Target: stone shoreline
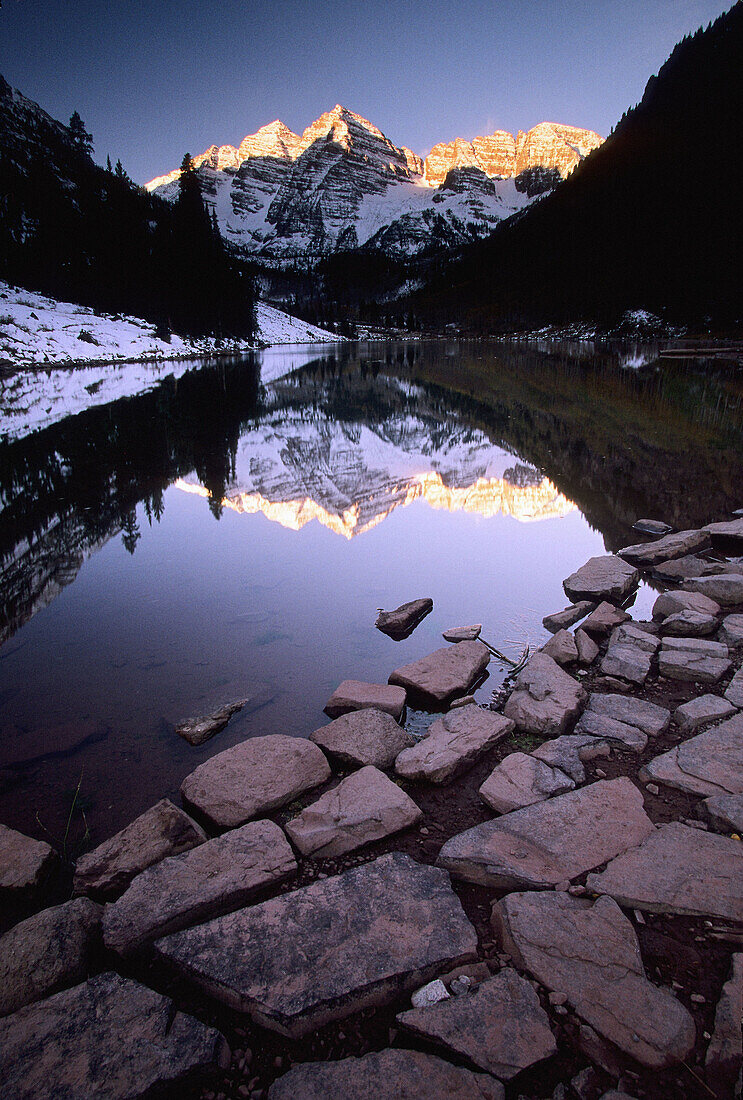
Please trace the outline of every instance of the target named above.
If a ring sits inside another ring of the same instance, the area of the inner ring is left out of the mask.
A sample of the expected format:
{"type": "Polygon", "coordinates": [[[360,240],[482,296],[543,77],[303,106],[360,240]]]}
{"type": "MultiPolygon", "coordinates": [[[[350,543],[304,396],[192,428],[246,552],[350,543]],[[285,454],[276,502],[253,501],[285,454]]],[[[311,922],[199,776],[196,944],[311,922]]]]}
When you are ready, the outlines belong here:
{"type": "Polygon", "coordinates": [[[203,1100],[235,1098],[418,1096],[573,1098],[733,1097],[740,1088],[743,974],[743,558],[743,518],[695,531],[671,532],[586,563],[564,582],[573,606],[545,618],[554,637],[532,657],[491,709],[465,699],[491,658],[475,627],[460,640],[390,674],[390,687],[346,681],[328,702],[332,720],[305,741],[279,736],[256,738],[216,755],[189,776],[181,787],[185,812],[165,800],[76,864],[75,899],[47,909],[56,857],[48,846],[0,827],[0,898],[35,912],[0,937],[0,1070],[7,1097],[80,1096],[139,1097],[152,1088],[203,1100]],[[400,692],[442,714],[417,743],[397,722],[400,692]],[[634,623],[627,610],[642,573],[663,581],[652,622],[634,623]]]}

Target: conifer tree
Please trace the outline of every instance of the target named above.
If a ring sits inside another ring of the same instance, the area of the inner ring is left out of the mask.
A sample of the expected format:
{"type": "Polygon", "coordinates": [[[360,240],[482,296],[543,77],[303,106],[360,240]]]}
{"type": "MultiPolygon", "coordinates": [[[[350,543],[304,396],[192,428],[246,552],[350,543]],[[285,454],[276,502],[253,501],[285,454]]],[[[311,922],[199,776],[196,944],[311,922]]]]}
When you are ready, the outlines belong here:
{"type": "Polygon", "coordinates": [[[93,152],[93,138],[91,133],[87,131],[81,117],[77,111],[74,111],[69,122],[69,129],[72,140],[75,146],[84,154],[91,157],[93,152]]]}

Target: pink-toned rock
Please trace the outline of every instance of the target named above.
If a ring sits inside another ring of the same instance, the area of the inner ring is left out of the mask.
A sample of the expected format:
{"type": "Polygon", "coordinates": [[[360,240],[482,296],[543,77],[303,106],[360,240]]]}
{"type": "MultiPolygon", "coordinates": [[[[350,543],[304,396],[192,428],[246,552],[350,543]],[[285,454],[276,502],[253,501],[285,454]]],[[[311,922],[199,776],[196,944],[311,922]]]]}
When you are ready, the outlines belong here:
{"type": "Polygon", "coordinates": [[[669,617],[687,611],[694,611],[704,615],[716,616],[720,611],[720,605],[713,600],[701,593],[681,591],[668,591],[660,595],[653,604],[652,616],[654,620],[664,620],[669,617]]]}
{"type": "Polygon", "coordinates": [[[352,711],[373,708],[389,714],[399,722],[406,704],[406,694],[403,688],[369,683],[353,680],[345,680],[335,690],[324,707],[325,713],[333,719],[352,711]]]}
{"type": "Polygon", "coordinates": [[[634,590],[639,582],[639,573],[635,568],[614,554],[593,557],[563,582],[563,587],[568,597],[574,600],[605,600],[615,603],[619,603],[634,590]]]}
{"type": "Polygon", "coordinates": [[[497,813],[504,814],[523,808],[574,788],[574,782],[563,772],[530,755],[519,752],[510,754],[494,769],[479,789],[480,798],[497,813]]]}
{"type": "Polygon", "coordinates": [[[713,1034],[708,1047],[705,1059],[705,1075],[707,1082],[719,1096],[733,1095],[736,1083],[740,1075],[743,1056],[743,1035],[741,1023],[743,1015],[743,953],[733,954],[731,970],[717,1006],[713,1034]]]}
{"type": "Polygon", "coordinates": [[[723,606],[743,604],[743,573],[725,574],[688,579],[683,582],[683,590],[700,593],[723,606]]]}
{"type": "Polygon", "coordinates": [[[453,710],[435,721],[425,736],[412,747],[402,751],[395,762],[395,772],[408,780],[426,781],[439,784],[448,782],[472,764],[481,755],[509,734],[515,726],[511,720],[495,712],[471,704],[453,710]]]}
{"type": "Polygon", "coordinates": [[[0,823],[0,896],[16,897],[38,889],[50,872],[57,859],[56,853],[47,843],[35,840],[5,826],[0,823]]]}
{"type": "Polygon", "coordinates": [[[444,706],[457,694],[465,694],[478,680],[490,662],[490,650],[478,640],[460,642],[437,650],[427,656],[395,670],[389,677],[389,683],[400,686],[425,705],[444,706]]]}
{"type": "Polygon", "coordinates": [[[592,601],[581,601],[576,604],[572,604],[563,610],[544,617],[542,621],[543,625],[548,631],[555,633],[562,629],[566,629],[596,609],[596,604],[592,601]]]}
{"type": "Polygon", "coordinates": [[[581,626],[581,630],[595,637],[602,637],[609,634],[617,627],[631,618],[627,612],[606,601],[602,601],[586,619],[581,626]]]}
{"type": "Polygon", "coordinates": [[[708,524],[703,529],[714,541],[743,540],[743,517],[730,521],[725,521],[708,524]]]}
{"type": "Polygon", "coordinates": [[[573,635],[567,629],[561,629],[555,633],[551,639],[541,648],[541,652],[546,654],[562,666],[577,662],[578,658],[578,651],[576,641],[573,635]]]}
{"type": "Polygon", "coordinates": [[[576,630],[574,635],[578,656],[578,663],[582,666],[586,667],[592,664],[599,654],[599,648],[584,629],[581,628],[576,630]]]}
{"type": "Polygon", "coordinates": [[[579,683],[565,672],[546,654],[537,652],[517,676],[515,687],[504,708],[504,714],[515,722],[516,726],[524,731],[554,737],[566,732],[578,716],[587,695],[579,683]]]}
{"type": "Polygon", "coordinates": [[[391,715],[372,707],[345,714],[310,734],[310,740],[317,744],[332,758],[346,766],[359,767],[370,765],[383,769],[391,767],[399,753],[415,744],[415,738],[403,729],[391,715]]]}
{"type": "Polygon", "coordinates": [[[720,724],[693,737],[651,761],[642,768],[640,774],[643,782],[651,781],[669,786],[693,795],[707,796],[727,793],[738,794],[743,793],[743,715],[737,714],[720,724]]]}
{"type": "Polygon", "coordinates": [[[391,611],[380,611],[375,624],[377,629],[396,640],[400,640],[409,636],[415,628],[433,609],[433,600],[429,598],[420,598],[404,604],[391,611]]]}
{"type": "Polygon", "coordinates": [[[619,556],[627,561],[644,568],[693,554],[710,548],[712,542],[706,530],[687,530],[672,533],[652,542],[628,546],[618,551],[619,556]]]}

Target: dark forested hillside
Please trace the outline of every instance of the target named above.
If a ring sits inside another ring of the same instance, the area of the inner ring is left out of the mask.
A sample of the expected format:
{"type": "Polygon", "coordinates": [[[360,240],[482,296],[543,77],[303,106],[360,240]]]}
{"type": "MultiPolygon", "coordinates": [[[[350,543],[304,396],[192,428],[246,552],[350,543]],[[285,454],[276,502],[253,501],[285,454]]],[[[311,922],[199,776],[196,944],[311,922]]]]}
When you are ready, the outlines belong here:
{"type": "Polygon", "coordinates": [[[196,200],[186,177],[181,200],[170,205],[134,185],[118,162],[115,170],[99,168],[90,157],[91,140],[78,116],[73,116],[70,128],[60,124],[0,79],[0,277],[28,288],[110,312],[131,313],[183,334],[251,336],[254,323],[252,282],[246,270],[226,252],[217,229],[207,216],[199,194],[196,200]]]}
{"type": "Polygon", "coordinates": [[[647,87],[639,106],[627,112],[605,143],[582,162],[564,184],[529,210],[500,225],[487,241],[468,248],[456,264],[442,265],[415,302],[415,309],[438,321],[457,319],[471,328],[484,330],[586,318],[613,324],[625,310],[645,308],[673,321],[695,325],[725,327],[743,323],[741,183],[743,176],[743,4],[738,3],[711,26],[682,41],[647,87]]]}

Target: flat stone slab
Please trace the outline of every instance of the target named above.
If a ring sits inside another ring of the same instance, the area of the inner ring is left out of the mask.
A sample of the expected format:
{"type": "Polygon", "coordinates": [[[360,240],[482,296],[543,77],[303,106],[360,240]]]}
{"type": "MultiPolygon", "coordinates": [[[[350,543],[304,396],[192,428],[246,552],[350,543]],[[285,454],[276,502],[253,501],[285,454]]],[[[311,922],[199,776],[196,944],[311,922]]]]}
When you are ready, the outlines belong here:
{"type": "Polygon", "coordinates": [[[683,582],[683,590],[700,593],[704,595],[723,606],[743,604],[743,574],[724,574],[688,579],[683,582]]]}
{"type": "Polygon", "coordinates": [[[688,609],[666,617],[662,623],[662,634],[685,637],[705,637],[714,633],[719,627],[718,621],[715,616],[688,609]]]}
{"type": "Polygon", "coordinates": [[[403,729],[391,715],[376,709],[370,708],[347,713],[310,734],[310,740],[317,744],[334,760],[345,766],[360,767],[369,765],[383,769],[390,768],[401,751],[416,744],[415,737],[403,729]]]}
{"type": "Polygon", "coordinates": [[[706,638],[664,637],[662,645],[664,651],[671,651],[726,659],[730,656],[727,646],[719,642],[706,638]]]}
{"type": "Polygon", "coordinates": [[[577,662],[578,658],[578,650],[574,636],[566,628],[556,632],[550,640],[541,648],[541,652],[546,654],[562,666],[577,662]]]}
{"type": "Polygon", "coordinates": [[[76,863],[74,877],[74,892],[110,900],[120,895],[136,875],[163,858],[189,850],[207,840],[204,830],[184,812],[167,799],[162,799],[119,832],[91,851],[79,857],[76,863]]]}
{"type": "Polygon", "coordinates": [[[743,614],[733,614],[725,617],[720,627],[718,635],[718,640],[732,649],[743,646],[743,614]]]}
{"type": "Polygon", "coordinates": [[[17,897],[28,891],[32,892],[41,886],[57,860],[56,853],[47,843],[33,839],[10,828],[0,824],[0,896],[17,897]]]}
{"type": "Polygon", "coordinates": [[[514,690],[504,706],[504,714],[515,722],[519,729],[548,737],[556,737],[566,732],[572,725],[579,714],[586,696],[584,689],[575,679],[562,670],[554,660],[546,654],[537,652],[517,675],[514,690]]]}
{"type": "Polygon", "coordinates": [[[390,1049],[356,1058],[351,1057],[338,1061],[297,1064],[268,1089],[267,1100],[389,1100],[432,1100],[439,1097],[448,1100],[504,1100],[504,1086],[488,1074],[480,1074],[453,1065],[435,1056],[407,1050],[390,1049]]]}
{"type": "Polygon", "coordinates": [[[696,807],[696,814],[710,824],[712,828],[719,832],[729,832],[743,835],[743,794],[717,794],[708,797],[696,807]]]}
{"type": "Polygon", "coordinates": [[[696,555],[688,555],[671,561],[658,563],[653,569],[654,575],[660,579],[678,583],[688,577],[708,575],[718,571],[716,564],[696,555]]]}
{"type": "Polygon", "coordinates": [[[285,825],[288,836],[303,855],[317,858],[336,857],[408,828],[422,819],[422,812],[413,800],[382,772],[371,766],[367,766],[347,777],[285,825]]]}
{"type": "Polygon", "coordinates": [[[101,906],[87,898],[78,898],[40,912],[17,924],[0,938],[0,1016],[4,1016],[54,993],[60,989],[78,983],[87,977],[92,957],[100,939],[101,906]]]}
{"type": "Polygon", "coordinates": [[[188,718],[175,725],[175,732],[190,744],[196,746],[203,744],[225,728],[233,715],[241,710],[249,700],[245,698],[225,704],[206,716],[188,718]]]}
{"type": "Polygon", "coordinates": [[[543,626],[551,633],[555,633],[562,629],[566,629],[578,622],[596,609],[596,602],[589,600],[585,600],[570,605],[563,610],[544,617],[542,621],[543,626]]]}
{"type": "Polygon", "coordinates": [[[442,633],[442,637],[447,641],[455,643],[457,642],[475,640],[479,638],[482,628],[482,624],[471,624],[471,625],[449,628],[442,633]]]}
{"type": "Polygon", "coordinates": [[[651,519],[639,519],[632,525],[632,529],[642,533],[654,536],[662,536],[671,532],[673,527],[664,522],[651,519]]]}
{"type": "Polygon", "coordinates": [[[743,708],[743,669],[740,669],[733,677],[725,692],[725,699],[730,703],[737,708],[743,708]]]}
{"type": "Polygon", "coordinates": [[[533,987],[512,968],[504,968],[494,977],[480,984],[474,992],[454,997],[427,1008],[415,1009],[398,1014],[397,1021],[402,1027],[464,1058],[506,1082],[523,1070],[551,1056],[558,1049],[547,1016],[533,987]]]}
{"type": "Polygon", "coordinates": [[[625,679],[639,686],[643,685],[650,671],[652,657],[660,645],[659,638],[628,622],[617,627],[612,633],[607,651],[601,665],[601,670],[605,675],[625,679]]]}
{"type": "Polygon", "coordinates": [[[427,656],[395,670],[389,677],[389,684],[399,685],[419,700],[438,707],[444,705],[456,694],[466,694],[469,689],[482,675],[490,661],[490,652],[480,640],[460,642],[437,650],[427,656]]]}
{"type": "Polygon", "coordinates": [[[614,858],[602,873],[588,875],[587,890],[600,894],[608,894],[622,905],[658,913],[662,912],[743,921],[743,845],[738,841],[673,822],[658,827],[641,845],[614,858]]]}
{"type": "Polygon", "coordinates": [[[599,601],[604,600],[615,603],[619,603],[636,588],[639,582],[639,571],[616,555],[594,556],[574,573],[564,580],[563,587],[566,594],[572,601],[585,600],[599,601]]]}
{"type": "Polygon", "coordinates": [[[693,732],[703,725],[729,717],[735,713],[736,708],[726,700],[715,695],[705,694],[679,706],[674,713],[674,720],[681,731],[685,733],[693,732]]]}
{"type": "Polygon", "coordinates": [[[627,561],[644,568],[709,549],[712,544],[709,532],[697,530],[688,530],[669,534],[653,542],[628,546],[618,551],[618,555],[627,561]]]}
{"type": "Polygon", "coordinates": [[[586,710],[579,721],[575,728],[575,735],[586,734],[590,736],[615,745],[619,745],[633,752],[641,753],[647,745],[648,740],[647,735],[635,727],[594,711],[586,710]]]}
{"type": "Polygon", "coordinates": [[[317,745],[307,739],[282,735],[267,735],[245,741],[216,755],[201,765],[184,780],[180,789],[184,803],[193,807],[218,828],[233,828],[291,802],[299,795],[327,781],[331,774],[327,759],[317,745]]]}
{"type": "Polygon", "coordinates": [[[478,939],[444,871],[417,863],[402,853],[391,853],[362,866],[158,941],[156,952],[187,978],[230,1007],[249,1014],[258,1023],[292,1038],[368,1007],[384,1004],[441,973],[475,957],[478,939]]]}
{"type": "Polygon", "coordinates": [[[589,698],[586,710],[633,727],[650,737],[657,737],[666,731],[670,723],[670,713],[665,707],[629,696],[618,694],[592,693],[589,698]]]}
{"type": "Polygon", "coordinates": [[[106,907],[103,922],[104,942],[110,950],[126,955],[146,947],[160,937],[212,918],[246,904],[262,890],[282,882],[296,873],[297,865],[291,848],[279,826],[269,821],[256,821],[230,831],[188,852],[164,860],[146,870],[136,877],[121,898],[106,907]]]}
{"type": "Polygon", "coordinates": [[[732,539],[743,539],[743,517],[735,520],[712,523],[705,526],[703,530],[711,536],[713,540],[724,541],[732,539]]]}
{"type": "Polygon", "coordinates": [[[171,1000],[135,982],[108,972],[23,1009],[0,1021],[0,1078],[3,1082],[3,1097],[14,1100],[139,1100],[159,1089],[168,1089],[196,1074],[215,1070],[229,1057],[222,1034],[177,1009],[171,1000]]]}
{"type": "Polygon", "coordinates": [[[352,680],[345,680],[334,691],[324,708],[325,713],[333,719],[349,712],[372,708],[388,713],[397,721],[401,719],[406,703],[406,694],[403,688],[352,680]]]}
{"type": "Polygon", "coordinates": [[[716,794],[743,794],[743,715],[737,714],[720,724],[695,736],[649,762],[640,770],[643,781],[652,780],[694,795],[708,796],[716,794]]]}
{"type": "Polygon", "coordinates": [[[421,598],[406,603],[391,611],[380,611],[375,623],[376,628],[394,639],[398,640],[408,637],[419,623],[433,610],[433,600],[429,598],[421,598]]]}
{"type": "Polygon", "coordinates": [[[583,783],[586,777],[584,763],[601,755],[609,756],[609,745],[595,736],[587,734],[570,734],[546,741],[529,755],[565,772],[576,783],[583,783]]]}
{"type": "Polygon", "coordinates": [[[652,611],[652,619],[657,620],[664,620],[673,615],[689,610],[703,614],[713,616],[717,615],[721,609],[718,603],[701,593],[684,591],[668,591],[660,595],[655,601],[652,611]]]}
{"type": "Polygon", "coordinates": [[[473,704],[454,709],[433,722],[426,735],[412,747],[402,751],[395,762],[395,772],[403,778],[440,784],[448,782],[474,763],[479,757],[508,735],[515,728],[512,719],[473,704]]]}
{"type": "MultiPolygon", "coordinates": [[[[668,679],[689,682],[714,684],[720,681],[730,670],[732,665],[729,659],[721,657],[711,656],[703,652],[668,647],[664,644],[659,655],[658,666],[660,675],[668,679]]],[[[701,641],[701,639],[678,639],[678,641],[701,641]]]]}
{"type": "Polygon", "coordinates": [[[684,1059],[693,1047],[696,1035],[692,1016],[670,992],[658,987],[646,979],[637,938],[632,925],[613,900],[604,896],[593,903],[562,893],[512,893],[493,906],[493,924],[511,958],[551,991],[563,994],[576,1013],[595,1031],[638,1062],[651,1069],[661,1069],[684,1059]]]}
{"type": "Polygon", "coordinates": [[[612,632],[616,627],[629,620],[631,616],[625,611],[606,601],[602,601],[582,624],[581,629],[594,637],[602,637],[612,632]]]}
{"type": "Polygon", "coordinates": [[[501,890],[512,890],[524,888],[545,889],[573,878],[642,842],[654,828],[644,809],[642,794],[627,777],[601,781],[486,822],[453,837],[443,845],[436,863],[461,879],[501,890]]]}
{"type": "Polygon", "coordinates": [[[732,958],[732,964],[728,979],[723,987],[720,999],[716,1008],[714,1028],[705,1059],[705,1075],[707,1083],[715,1090],[718,1096],[733,1095],[741,1070],[743,1059],[743,1030],[741,1022],[743,1015],[743,953],[735,953],[732,958]]]}
{"type": "Polygon", "coordinates": [[[480,798],[497,813],[504,814],[528,806],[573,789],[575,785],[572,779],[558,768],[552,767],[533,756],[518,752],[509,755],[494,769],[479,789],[480,798]]]}

